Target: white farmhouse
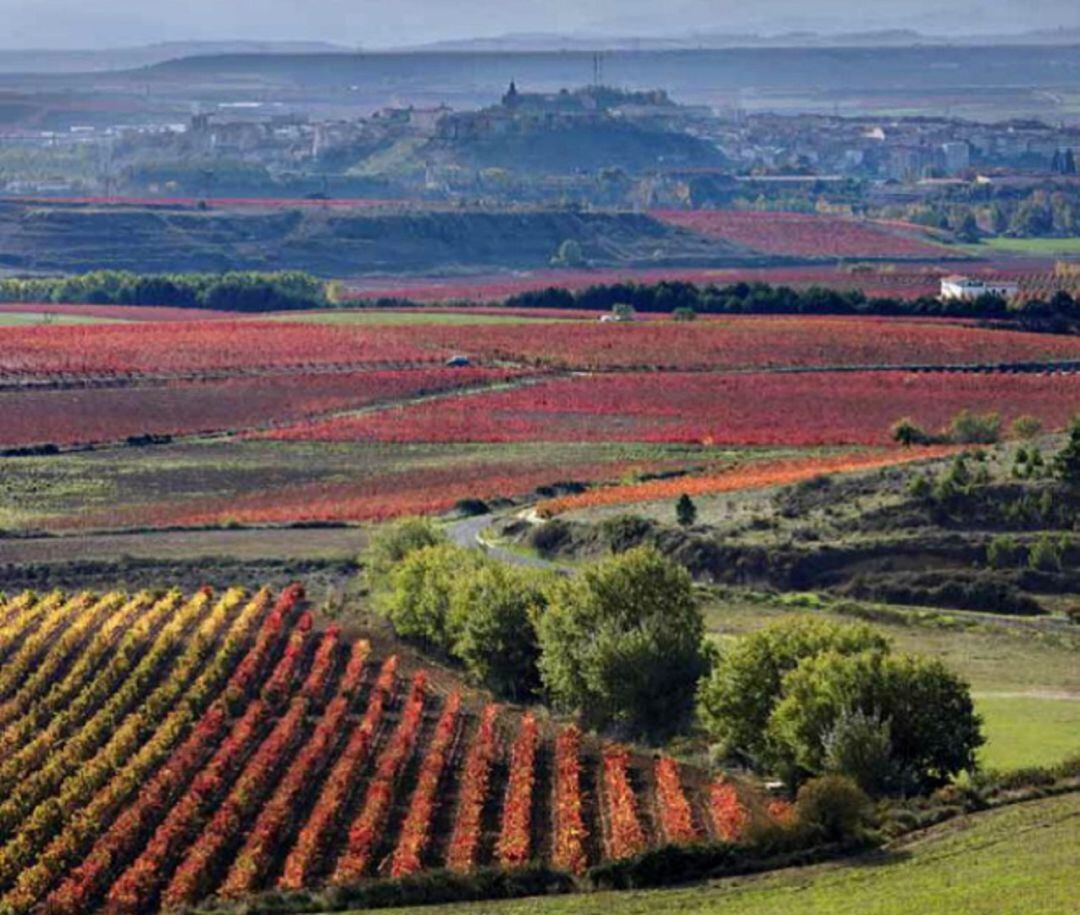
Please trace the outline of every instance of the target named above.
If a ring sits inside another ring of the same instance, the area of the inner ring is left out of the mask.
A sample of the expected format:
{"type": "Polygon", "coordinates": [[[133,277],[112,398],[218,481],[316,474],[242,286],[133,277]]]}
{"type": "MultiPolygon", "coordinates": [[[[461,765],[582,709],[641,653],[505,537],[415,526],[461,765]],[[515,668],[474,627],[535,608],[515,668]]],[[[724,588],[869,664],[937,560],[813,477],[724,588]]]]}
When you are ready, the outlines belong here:
{"type": "Polygon", "coordinates": [[[985,280],[957,275],[942,278],[940,296],[943,301],[954,300],[971,301],[985,295],[993,295],[1008,299],[1015,297],[1019,291],[1019,287],[1016,282],[1000,280],[985,280]]]}

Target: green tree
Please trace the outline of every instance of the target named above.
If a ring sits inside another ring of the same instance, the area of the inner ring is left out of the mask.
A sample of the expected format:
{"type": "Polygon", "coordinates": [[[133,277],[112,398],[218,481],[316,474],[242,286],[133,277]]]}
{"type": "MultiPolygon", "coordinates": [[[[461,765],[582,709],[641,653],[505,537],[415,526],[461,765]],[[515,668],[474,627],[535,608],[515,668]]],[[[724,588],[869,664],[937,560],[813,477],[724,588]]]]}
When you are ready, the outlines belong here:
{"type": "Polygon", "coordinates": [[[897,783],[892,789],[901,793],[930,790],[945,784],[961,772],[976,770],[976,751],[984,741],[967,684],[950,672],[940,661],[911,656],[894,656],[878,649],[852,654],[829,652],[805,659],[783,678],[783,698],[772,711],[767,726],[768,763],[792,784],[825,772],[828,764],[828,738],[843,715],[857,711],[888,721],[897,783]]]}
{"type": "Polygon", "coordinates": [[[809,781],[800,787],[796,798],[795,809],[796,822],[803,831],[821,840],[839,842],[860,837],[871,822],[873,810],[870,799],[854,780],[842,775],[830,774],[809,781]]]}
{"type": "Polygon", "coordinates": [[[697,516],[697,508],[689,495],[684,493],[677,502],[676,507],[676,515],[679,525],[685,527],[691,527],[695,523],[697,516]]]}
{"type": "Polygon", "coordinates": [[[845,776],[855,781],[863,790],[875,794],[886,793],[897,783],[897,773],[894,758],[890,724],[875,713],[867,713],[859,709],[844,709],[823,739],[825,771],[845,776]]]}
{"type": "Polygon", "coordinates": [[[1053,465],[1055,476],[1070,486],[1080,486],[1080,417],[1071,422],[1068,441],[1062,450],[1055,456],[1053,465]]]}
{"type": "Polygon", "coordinates": [[[1013,437],[1024,440],[1030,440],[1038,436],[1042,431],[1043,426],[1041,421],[1036,417],[1029,415],[1022,415],[1013,420],[1010,426],[1010,432],[1013,437]]]}
{"type": "Polygon", "coordinates": [[[477,552],[445,543],[421,547],[408,553],[389,573],[386,587],[376,594],[375,609],[388,619],[398,636],[441,651],[449,651],[452,645],[449,618],[452,597],[460,577],[475,574],[484,558],[477,552]]]}
{"type": "Polygon", "coordinates": [[[794,617],[780,621],[742,638],[722,653],[710,676],[699,689],[699,716],[706,730],[712,738],[725,744],[727,751],[755,761],[760,761],[767,751],[765,730],[773,709],[781,699],[783,678],[805,659],[827,652],[848,654],[871,650],[886,651],[889,641],[865,624],[839,624],[820,619],[794,617]]]}
{"type": "Polygon", "coordinates": [[[412,552],[424,547],[447,543],[447,538],[443,531],[430,519],[417,517],[401,518],[378,529],[361,560],[364,566],[366,582],[373,592],[385,586],[389,575],[396,565],[412,552]]]}
{"type": "Polygon", "coordinates": [[[539,648],[536,625],[546,606],[546,590],[551,584],[546,575],[487,560],[478,570],[460,577],[450,596],[448,626],[453,642],[451,652],[462,661],[474,679],[500,695],[519,700],[533,692],[539,687],[539,648]]]}
{"type": "Polygon", "coordinates": [[[903,418],[895,423],[891,429],[891,435],[894,441],[906,447],[917,445],[927,444],[931,439],[924,429],[909,418],[903,418]]]}
{"type": "Polygon", "coordinates": [[[555,704],[565,710],[579,711],[592,726],[603,728],[615,726],[632,734],[653,738],[670,734],[684,724],[692,707],[696,684],[708,667],[703,618],[695,598],[689,573],[647,545],[611,557],[558,584],[551,591],[548,608],[539,621],[540,670],[543,683],[555,704]]]}

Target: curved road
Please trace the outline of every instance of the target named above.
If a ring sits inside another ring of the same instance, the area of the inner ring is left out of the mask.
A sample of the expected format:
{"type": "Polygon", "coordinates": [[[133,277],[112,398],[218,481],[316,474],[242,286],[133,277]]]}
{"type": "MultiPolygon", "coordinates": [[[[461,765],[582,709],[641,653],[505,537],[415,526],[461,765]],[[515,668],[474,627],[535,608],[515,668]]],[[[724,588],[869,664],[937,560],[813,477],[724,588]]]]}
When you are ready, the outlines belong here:
{"type": "Polygon", "coordinates": [[[482,532],[500,516],[493,514],[487,514],[468,518],[448,524],[446,532],[453,543],[466,549],[480,549],[493,558],[508,564],[526,567],[564,572],[570,571],[569,567],[534,556],[518,553],[503,547],[486,543],[481,536],[482,532]]]}

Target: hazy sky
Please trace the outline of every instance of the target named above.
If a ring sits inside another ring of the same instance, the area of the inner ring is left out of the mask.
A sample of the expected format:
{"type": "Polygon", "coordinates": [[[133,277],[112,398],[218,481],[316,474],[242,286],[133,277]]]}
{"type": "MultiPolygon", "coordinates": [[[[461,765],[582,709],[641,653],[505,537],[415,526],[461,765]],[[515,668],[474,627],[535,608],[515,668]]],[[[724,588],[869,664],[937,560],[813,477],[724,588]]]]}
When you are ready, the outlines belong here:
{"type": "Polygon", "coordinates": [[[324,40],[367,47],[419,44],[440,39],[498,35],[509,32],[587,32],[626,35],[675,35],[695,31],[776,33],[796,29],[832,31],[909,27],[932,33],[985,33],[1080,25],[1080,0],[841,0],[540,0],[227,0],[0,0],[0,46],[11,48],[94,48],[177,40],[252,39],[324,40]]]}

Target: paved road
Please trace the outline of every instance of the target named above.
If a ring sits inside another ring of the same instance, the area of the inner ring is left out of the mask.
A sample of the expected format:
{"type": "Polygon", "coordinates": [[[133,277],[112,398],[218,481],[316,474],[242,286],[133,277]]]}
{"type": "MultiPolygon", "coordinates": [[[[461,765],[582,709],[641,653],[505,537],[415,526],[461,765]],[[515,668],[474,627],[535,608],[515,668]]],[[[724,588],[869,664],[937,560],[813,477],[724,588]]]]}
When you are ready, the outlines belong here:
{"type": "Polygon", "coordinates": [[[570,571],[569,567],[534,556],[523,554],[495,545],[486,544],[479,535],[500,516],[491,514],[467,518],[453,523],[446,528],[448,536],[456,545],[469,549],[481,549],[489,556],[507,564],[540,569],[560,571],[570,571]]]}

